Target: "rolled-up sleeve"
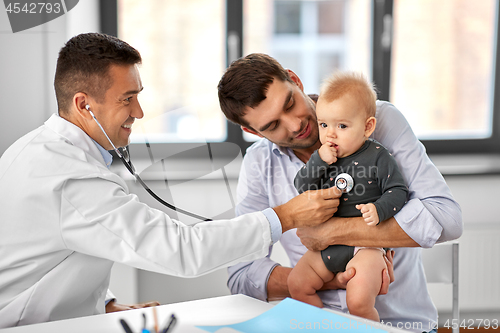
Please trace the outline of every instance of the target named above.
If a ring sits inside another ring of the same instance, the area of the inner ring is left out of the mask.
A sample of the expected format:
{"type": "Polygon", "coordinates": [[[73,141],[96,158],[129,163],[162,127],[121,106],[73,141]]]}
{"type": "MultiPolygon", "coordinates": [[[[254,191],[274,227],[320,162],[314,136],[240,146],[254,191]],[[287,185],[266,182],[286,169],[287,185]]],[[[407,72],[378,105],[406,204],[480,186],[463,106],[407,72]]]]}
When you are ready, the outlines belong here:
{"type": "Polygon", "coordinates": [[[407,204],[394,217],[402,229],[416,242],[423,247],[431,247],[437,242],[449,241],[460,237],[463,231],[462,215],[460,206],[454,199],[442,175],[426,154],[425,147],[416,137],[402,113],[389,103],[377,101],[377,127],[373,137],[387,148],[396,160],[409,190],[409,198],[407,204]]]}
{"type": "Polygon", "coordinates": [[[269,276],[274,268],[280,264],[273,261],[268,257],[260,259],[248,263],[244,263],[235,265],[228,268],[228,287],[232,294],[244,294],[259,299],[263,301],[267,301],[267,285],[269,278],[269,276]]]}

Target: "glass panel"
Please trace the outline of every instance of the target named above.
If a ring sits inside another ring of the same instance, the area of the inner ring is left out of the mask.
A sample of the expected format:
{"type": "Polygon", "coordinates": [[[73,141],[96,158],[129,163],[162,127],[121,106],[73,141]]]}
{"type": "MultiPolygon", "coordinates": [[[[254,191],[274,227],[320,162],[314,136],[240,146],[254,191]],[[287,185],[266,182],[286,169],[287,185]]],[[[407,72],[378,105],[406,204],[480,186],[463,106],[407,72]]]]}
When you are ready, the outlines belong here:
{"type": "Polygon", "coordinates": [[[275,34],[288,33],[295,34],[300,33],[300,3],[296,1],[274,1],[274,10],[276,14],[275,21],[275,34]]]}
{"type": "Polygon", "coordinates": [[[496,20],[497,0],[448,0],[438,1],[428,0],[412,1],[394,0],[394,35],[390,99],[405,115],[418,137],[424,139],[477,138],[490,137],[492,129],[492,110],[496,20]]]}
{"type": "Polygon", "coordinates": [[[216,87],[225,68],[225,0],[185,0],[181,1],[167,0],[142,1],[134,0],[118,0],[119,36],[140,51],[143,59],[140,71],[144,90],[139,96],[145,115],[144,119],[136,122],[131,138],[132,142],[185,142],[224,141],[226,137],[226,121],[219,107],[216,87]]]}
{"type": "Polygon", "coordinates": [[[273,56],[277,59],[279,59],[281,65],[285,68],[294,69],[294,68],[298,68],[300,63],[301,63],[301,56],[300,52],[295,51],[285,52],[284,52],[276,51],[273,56]]]}
{"type": "Polygon", "coordinates": [[[317,69],[317,75],[320,79],[322,81],[326,79],[337,69],[342,67],[340,61],[341,55],[337,54],[318,54],[317,60],[318,64],[317,69]]]}
{"type": "Polygon", "coordinates": [[[339,33],[344,33],[344,16],[345,0],[338,0],[334,1],[320,2],[318,4],[318,34],[339,33]]]}
{"type": "MultiPolygon", "coordinates": [[[[322,80],[329,75],[336,69],[349,69],[359,71],[371,78],[371,0],[333,0],[315,1],[245,0],[244,5],[244,54],[257,52],[269,54],[274,57],[285,67],[293,70],[301,79],[306,93],[318,93],[322,80]],[[288,27],[295,27],[285,32],[277,28],[286,17],[288,27]],[[294,15],[290,14],[292,7],[294,15]]],[[[256,140],[255,136],[245,135],[246,140],[256,140]]]]}

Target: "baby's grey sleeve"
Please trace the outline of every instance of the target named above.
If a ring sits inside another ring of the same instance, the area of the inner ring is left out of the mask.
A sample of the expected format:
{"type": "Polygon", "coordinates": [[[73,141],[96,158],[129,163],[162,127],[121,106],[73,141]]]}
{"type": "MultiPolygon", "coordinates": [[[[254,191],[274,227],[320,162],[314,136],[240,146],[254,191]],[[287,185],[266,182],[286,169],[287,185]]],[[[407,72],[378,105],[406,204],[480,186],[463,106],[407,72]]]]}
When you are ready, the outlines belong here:
{"type": "Polygon", "coordinates": [[[309,190],[314,190],[321,189],[323,185],[323,180],[329,165],[321,159],[317,150],[312,155],[308,162],[299,170],[294,180],[294,184],[299,193],[302,193],[309,190]]]}
{"type": "Polygon", "coordinates": [[[403,177],[395,160],[385,148],[380,154],[377,161],[378,184],[382,192],[382,196],[374,202],[379,217],[379,221],[385,221],[399,212],[407,200],[408,193],[408,189],[404,181],[403,177]]]}

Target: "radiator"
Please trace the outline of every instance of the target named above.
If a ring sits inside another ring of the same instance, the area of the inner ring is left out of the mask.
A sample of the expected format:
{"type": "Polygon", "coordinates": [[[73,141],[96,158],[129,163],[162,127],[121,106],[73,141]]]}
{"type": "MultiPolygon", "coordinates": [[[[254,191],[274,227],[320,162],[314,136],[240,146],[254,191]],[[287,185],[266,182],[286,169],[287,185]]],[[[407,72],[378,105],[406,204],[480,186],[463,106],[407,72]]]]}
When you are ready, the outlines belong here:
{"type": "MultiPolygon", "coordinates": [[[[496,225],[477,224],[467,225],[462,236],[459,240],[460,245],[459,264],[459,299],[460,309],[462,313],[482,313],[480,312],[490,313],[495,310],[500,314],[500,230],[496,225]]],[[[438,284],[430,284],[428,287],[432,298],[439,312],[451,312],[452,289],[450,285],[438,284]]],[[[500,321],[500,315],[497,317],[500,321]]]]}

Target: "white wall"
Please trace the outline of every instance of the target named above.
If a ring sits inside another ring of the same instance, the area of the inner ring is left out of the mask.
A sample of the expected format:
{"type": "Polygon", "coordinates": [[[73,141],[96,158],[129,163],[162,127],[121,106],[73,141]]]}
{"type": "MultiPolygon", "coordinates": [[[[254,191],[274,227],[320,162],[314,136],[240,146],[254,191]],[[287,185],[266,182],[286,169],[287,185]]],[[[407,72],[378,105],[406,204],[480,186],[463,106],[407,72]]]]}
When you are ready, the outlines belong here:
{"type": "Polygon", "coordinates": [[[82,32],[98,31],[98,0],[84,0],[66,14],[42,25],[20,32],[12,33],[6,11],[1,7],[0,12],[0,114],[2,118],[2,129],[0,133],[0,154],[4,152],[14,141],[23,135],[41,125],[49,116],[57,111],[53,82],[57,57],[59,50],[70,37],[82,32]]]}

